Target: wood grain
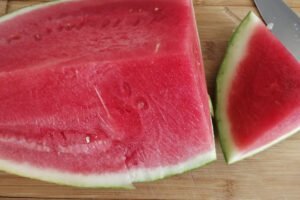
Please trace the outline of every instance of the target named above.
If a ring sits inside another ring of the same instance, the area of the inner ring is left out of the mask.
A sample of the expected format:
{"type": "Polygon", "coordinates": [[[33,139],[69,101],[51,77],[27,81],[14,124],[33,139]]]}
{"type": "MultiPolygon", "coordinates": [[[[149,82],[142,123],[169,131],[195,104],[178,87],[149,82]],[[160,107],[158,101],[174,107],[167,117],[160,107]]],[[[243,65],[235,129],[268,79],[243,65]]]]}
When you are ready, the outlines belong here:
{"type": "MultiPolygon", "coordinates": [[[[131,200],[135,199],[160,200],[167,199],[206,200],[300,200],[300,158],[299,154],[300,150],[300,133],[262,153],[244,161],[231,166],[226,166],[217,141],[218,156],[218,160],[208,166],[181,175],[150,183],[137,184],[137,190],[81,189],[56,185],[15,176],[0,172],[0,199],[107,199],[122,199],[131,200]]],[[[229,39],[234,29],[249,10],[255,10],[252,0],[195,0],[195,9],[199,31],[201,39],[207,79],[210,95],[214,96],[215,79],[217,71],[225,51],[229,39]]],[[[42,2],[47,2],[47,0],[12,0],[8,1],[4,0],[0,0],[0,15],[7,11],[11,12],[22,7],[42,2]]],[[[286,2],[300,14],[300,0],[287,0],[286,2]]]]}
{"type": "Polygon", "coordinates": [[[5,14],[7,11],[7,6],[8,2],[5,0],[0,0],[0,16],[5,14]]]}

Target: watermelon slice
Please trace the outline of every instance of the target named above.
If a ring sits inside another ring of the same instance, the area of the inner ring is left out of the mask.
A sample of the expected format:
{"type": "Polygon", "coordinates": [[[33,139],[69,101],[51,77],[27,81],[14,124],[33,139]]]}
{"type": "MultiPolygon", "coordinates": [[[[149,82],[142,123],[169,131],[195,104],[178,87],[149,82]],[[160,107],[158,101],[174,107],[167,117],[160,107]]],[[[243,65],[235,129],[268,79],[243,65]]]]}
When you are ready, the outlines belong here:
{"type": "Polygon", "coordinates": [[[216,158],[207,90],[192,3],[190,0],[104,0],[100,1],[90,0],[79,0],[75,1],[60,1],[27,8],[1,18],[0,23],[0,157],[0,169],[24,176],[67,185],[86,187],[132,187],[132,182],[149,181],[184,172],[211,162],[216,158]]]}
{"type": "Polygon", "coordinates": [[[228,163],[233,163],[257,153],[286,138],[296,133],[300,128],[300,64],[278,40],[272,34],[255,14],[251,12],[243,21],[232,37],[226,56],[217,78],[217,110],[216,112],[219,130],[220,138],[225,156],[228,163]]]}

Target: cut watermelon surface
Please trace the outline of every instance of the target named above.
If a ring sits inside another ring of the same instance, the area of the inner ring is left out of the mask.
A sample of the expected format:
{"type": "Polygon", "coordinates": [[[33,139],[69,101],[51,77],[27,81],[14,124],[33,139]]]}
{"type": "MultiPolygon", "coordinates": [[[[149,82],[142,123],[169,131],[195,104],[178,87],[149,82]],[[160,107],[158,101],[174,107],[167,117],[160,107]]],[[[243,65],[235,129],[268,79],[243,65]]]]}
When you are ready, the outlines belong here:
{"type": "Polygon", "coordinates": [[[224,61],[219,72],[217,82],[217,109],[216,113],[218,122],[220,138],[225,156],[228,163],[233,163],[257,153],[284,139],[300,130],[300,64],[265,26],[255,14],[250,13],[243,21],[235,33],[231,41],[224,61]]]}
{"type": "Polygon", "coordinates": [[[207,164],[216,158],[205,78],[192,4],[190,0],[104,0],[98,1],[88,0],[60,1],[23,9],[15,13],[0,18],[0,169],[23,176],[63,184],[86,187],[132,187],[133,182],[148,181],[183,172],[207,164]]]}

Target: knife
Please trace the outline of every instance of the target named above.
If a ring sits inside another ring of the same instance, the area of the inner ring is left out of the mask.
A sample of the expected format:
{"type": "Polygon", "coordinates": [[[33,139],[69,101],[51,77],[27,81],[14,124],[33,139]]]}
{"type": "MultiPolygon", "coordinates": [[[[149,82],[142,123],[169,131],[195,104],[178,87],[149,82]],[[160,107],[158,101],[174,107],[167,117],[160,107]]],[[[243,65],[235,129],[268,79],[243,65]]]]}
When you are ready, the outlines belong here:
{"type": "Polygon", "coordinates": [[[273,33],[286,47],[299,61],[300,59],[300,20],[299,16],[295,13],[281,0],[254,0],[259,11],[264,20],[270,29],[273,33]]]}

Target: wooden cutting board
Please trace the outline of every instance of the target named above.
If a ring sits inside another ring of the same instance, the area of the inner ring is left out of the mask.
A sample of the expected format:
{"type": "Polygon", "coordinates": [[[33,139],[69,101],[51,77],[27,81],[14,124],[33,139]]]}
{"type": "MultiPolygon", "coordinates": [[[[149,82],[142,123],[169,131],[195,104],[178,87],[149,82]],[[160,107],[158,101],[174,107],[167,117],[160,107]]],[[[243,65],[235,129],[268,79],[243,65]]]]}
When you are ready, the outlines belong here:
{"type": "MultiPolygon", "coordinates": [[[[205,167],[181,175],[150,183],[136,184],[137,190],[80,189],[56,185],[20,177],[0,172],[0,199],[107,199],[122,199],[131,200],[138,199],[157,200],[170,199],[203,200],[251,200],[300,200],[300,133],[266,151],[256,156],[231,166],[227,166],[224,161],[218,142],[217,143],[218,157],[217,161],[205,167]]],[[[256,11],[252,0],[194,0],[196,16],[201,39],[209,91],[214,98],[215,77],[226,48],[227,43],[234,29],[250,9],[256,11]]],[[[22,7],[48,1],[46,0],[0,0],[0,15],[13,11],[22,7]]],[[[286,2],[300,14],[300,0],[287,0],[286,2]]]]}

